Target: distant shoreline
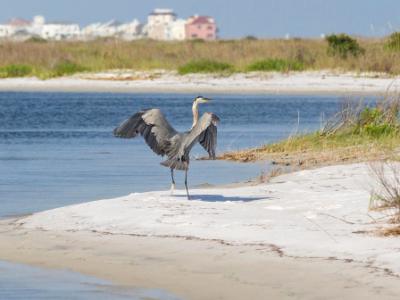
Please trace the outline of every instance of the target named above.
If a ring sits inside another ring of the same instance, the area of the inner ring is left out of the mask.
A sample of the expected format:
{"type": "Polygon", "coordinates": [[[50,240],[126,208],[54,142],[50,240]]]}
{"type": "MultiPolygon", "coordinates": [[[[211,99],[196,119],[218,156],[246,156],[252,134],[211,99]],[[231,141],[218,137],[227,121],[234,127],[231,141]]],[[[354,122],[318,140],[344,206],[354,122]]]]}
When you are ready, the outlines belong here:
{"type": "Polygon", "coordinates": [[[384,94],[388,91],[393,92],[400,90],[400,77],[391,77],[380,74],[337,73],[332,71],[312,71],[284,73],[240,73],[226,76],[211,74],[195,74],[180,76],[175,72],[159,71],[145,72],[123,71],[112,71],[100,73],[84,73],[72,76],[45,80],[34,78],[14,78],[0,79],[0,91],[21,92],[102,92],[125,93],[220,93],[235,94],[335,94],[339,95],[366,94],[384,94]]]}

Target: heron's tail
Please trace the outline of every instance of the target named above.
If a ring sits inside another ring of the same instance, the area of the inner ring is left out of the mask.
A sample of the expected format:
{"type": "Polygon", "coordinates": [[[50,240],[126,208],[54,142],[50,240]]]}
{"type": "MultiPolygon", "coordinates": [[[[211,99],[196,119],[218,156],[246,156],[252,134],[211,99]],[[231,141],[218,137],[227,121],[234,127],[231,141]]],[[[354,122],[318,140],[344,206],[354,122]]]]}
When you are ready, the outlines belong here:
{"type": "Polygon", "coordinates": [[[186,161],[179,160],[171,158],[172,159],[168,159],[165,161],[161,162],[161,166],[162,165],[166,167],[178,170],[187,170],[188,168],[188,162],[186,161]]]}

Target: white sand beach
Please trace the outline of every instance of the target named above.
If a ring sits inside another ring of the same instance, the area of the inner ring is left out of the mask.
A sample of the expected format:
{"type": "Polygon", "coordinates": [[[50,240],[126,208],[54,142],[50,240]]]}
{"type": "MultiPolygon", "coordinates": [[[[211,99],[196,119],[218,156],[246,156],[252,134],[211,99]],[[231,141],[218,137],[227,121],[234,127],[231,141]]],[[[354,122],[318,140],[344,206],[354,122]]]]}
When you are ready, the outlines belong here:
{"type": "Polygon", "coordinates": [[[263,93],[274,94],[288,93],[305,94],[311,94],[326,93],[350,95],[363,93],[368,94],[384,93],[388,91],[395,92],[400,90],[400,77],[389,76],[384,74],[372,73],[346,73],[331,71],[310,71],[285,73],[242,73],[225,76],[206,74],[195,74],[180,76],[176,72],[163,70],[146,72],[124,70],[92,74],[79,74],[69,77],[42,80],[35,78],[16,78],[0,79],[0,91],[70,91],[79,92],[126,92],[183,93],[238,93],[259,94],[263,93]]]}
{"type": "Polygon", "coordinates": [[[112,280],[119,283],[154,288],[163,288],[185,299],[248,299],[272,297],[286,299],[397,299],[400,270],[400,250],[398,237],[383,237],[376,234],[377,229],[388,226],[384,215],[368,210],[370,193],[375,184],[367,164],[350,164],[325,167],[278,176],[269,183],[229,188],[192,189],[192,201],[186,200],[184,191],[177,191],[173,197],[168,191],[136,193],[120,198],[97,201],[55,209],[1,222],[0,259],[8,260],[55,268],[66,268],[112,280]]]}

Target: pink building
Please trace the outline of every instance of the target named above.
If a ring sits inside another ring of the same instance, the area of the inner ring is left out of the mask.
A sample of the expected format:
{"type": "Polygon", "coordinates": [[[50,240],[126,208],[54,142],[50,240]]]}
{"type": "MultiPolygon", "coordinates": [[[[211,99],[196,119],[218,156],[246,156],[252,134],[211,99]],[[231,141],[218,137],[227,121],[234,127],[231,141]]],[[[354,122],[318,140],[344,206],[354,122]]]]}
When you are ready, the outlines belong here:
{"type": "Polygon", "coordinates": [[[187,20],[186,27],[186,39],[193,39],[214,40],[217,38],[217,27],[214,19],[210,17],[206,16],[200,16],[196,15],[191,17],[187,20]]]}

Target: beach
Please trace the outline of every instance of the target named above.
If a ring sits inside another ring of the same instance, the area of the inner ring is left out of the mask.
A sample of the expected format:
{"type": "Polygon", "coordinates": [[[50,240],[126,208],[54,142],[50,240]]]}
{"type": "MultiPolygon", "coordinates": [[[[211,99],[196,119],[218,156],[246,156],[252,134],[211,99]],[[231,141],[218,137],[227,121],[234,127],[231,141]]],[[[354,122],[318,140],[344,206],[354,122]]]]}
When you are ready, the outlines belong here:
{"type": "Polygon", "coordinates": [[[376,183],[367,164],[347,164],[300,171],[275,177],[268,183],[191,190],[193,200],[187,201],[182,190],[171,196],[168,191],[136,193],[123,197],[74,205],[1,221],[0,259],[46,267],[68,269],[110,280],[119,284],[164,289],[184,299],[241,299],[245,298],[314,299],[397,299],[400,269],[398,241],[397,237],[383,237],[378,232],[388,226],[386,215],[368,210],[370,194],[376,183]]]}
{"type": "Polygon", "coordinates": [[[389,91],[394,92],[398,91],[400,87],[399,77],[376,73],[364,73],[325,71],[312,71],[281,73],[275,72],[263,72],[239,73],[230,75],[192,74],[182,76],[173,71],[158,70],[154,71],[141,71],[118,70],[100,73],[84,73],[71,76],[44,80],[33,78],[9,78],[0,80],[0,91],[37,91],[60,92],[102,92],[125,93],[131,92],[140,93],[210,93],[276,94],[335,94],[344,95],[369,94],[383,94],[389,91]]]}

